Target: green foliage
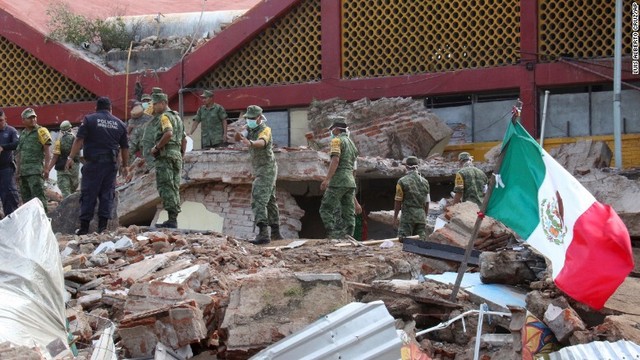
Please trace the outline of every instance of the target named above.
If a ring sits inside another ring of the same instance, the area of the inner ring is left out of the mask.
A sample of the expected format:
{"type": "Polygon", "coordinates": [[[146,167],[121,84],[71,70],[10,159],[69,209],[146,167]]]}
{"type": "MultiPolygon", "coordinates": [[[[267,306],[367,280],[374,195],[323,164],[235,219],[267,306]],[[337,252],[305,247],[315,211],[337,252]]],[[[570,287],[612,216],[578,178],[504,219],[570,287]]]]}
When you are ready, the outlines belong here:
{"type": "Polygon", "coordinates": [[[113,19],[90,19],[82,15],[73,13],[68,4],[62,1],[51,2],[46,11],[49,20],[47,24],[51,32],[49,36],[54,39],[59,41],[71,43],[77,45],[81,45],[86,42],[101,42],[103,50],[108,51],[114,48],[127,49],[130,43],[133,39],[134,35],[128,31],[125,23],[122,17],[118,16],[113,19]]]}

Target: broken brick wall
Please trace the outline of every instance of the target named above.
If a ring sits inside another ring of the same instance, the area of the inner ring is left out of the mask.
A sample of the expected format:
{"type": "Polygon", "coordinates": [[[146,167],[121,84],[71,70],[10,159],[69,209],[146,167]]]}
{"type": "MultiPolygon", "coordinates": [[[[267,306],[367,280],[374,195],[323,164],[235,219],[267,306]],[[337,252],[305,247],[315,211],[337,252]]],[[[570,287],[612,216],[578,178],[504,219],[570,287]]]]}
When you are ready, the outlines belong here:
{"type": "MultiPolygon", "coordinates": [[[[224,218],[222,233],[238,238],[253,238],[258,230],[253,227],[253,215],[251,207],[251,185],[233,185],[218,182],[204,184],[187,188],[181,194],[183,200],[203,203],[208,210],[215,213],[224,218]]],[[[296,239],[302,226],[301,219],[305,212],[300,208],[292,195],[285,190],[277,188],[276,194],[280,215],[281,234],[288,239],[296,239]]]]}
{"type": "Polygon", "coordinates": [[[334,99],[323,101],[315,101],[311,104],[308,115],[310,126],[318,142],[326,147],[329,140],[328,128],[331,124],[331,116],[344,116],[351,132],[351,136],[359,150],[361,156],[366,156],[399,159],[412,155],[424,158],[437,153],[442,153],[453,133],[452,129],[435,115],[426,109],[421,101],[408,98],[383,98],[375,101],[364,99],[351,103],[338,99],[334,99]]]}

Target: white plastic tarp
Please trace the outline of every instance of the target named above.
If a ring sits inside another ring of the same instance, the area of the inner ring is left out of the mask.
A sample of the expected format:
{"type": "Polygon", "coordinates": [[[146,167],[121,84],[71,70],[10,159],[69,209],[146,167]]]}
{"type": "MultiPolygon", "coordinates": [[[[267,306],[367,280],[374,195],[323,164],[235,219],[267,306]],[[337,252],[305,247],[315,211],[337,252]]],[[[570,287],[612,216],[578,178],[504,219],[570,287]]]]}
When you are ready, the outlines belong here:
{"type": "Polygon", "coordinates": [[[57,241],[52,231],[49,221],[39,199],[33,199],[0,221],[0,342],[9,341],[15,344],[30,347],[38,345],[43,349],[51,342],[58,339],[67,344],[65,325],[64,294],[64,279],[57,241]]]}

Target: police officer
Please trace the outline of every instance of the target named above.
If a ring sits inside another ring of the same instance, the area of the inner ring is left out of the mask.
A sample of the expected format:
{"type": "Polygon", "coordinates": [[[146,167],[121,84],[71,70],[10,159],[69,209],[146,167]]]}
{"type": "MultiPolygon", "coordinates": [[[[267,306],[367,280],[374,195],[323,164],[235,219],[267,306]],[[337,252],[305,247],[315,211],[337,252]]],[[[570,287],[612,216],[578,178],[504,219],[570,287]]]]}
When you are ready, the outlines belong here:
{"type": "Polygon", "coordinates": [[[201,96],[203,104],[198,110],[196,115],[193,119],[193,123],[190,132],[187,134],[191,136],[201,122],[202,123],[201,138],[202,149],[207,149],[220,147],[224,146],[226,142],[227,126],[227,114],[224,108],[220,105],[214,102],[214,93],[209,90],[205,90],[201,96]]]}
{"type": "Polygon", "coordinates": [[[254,244],[265,244],[273,240],[278,240],[282,239],[280,232],[279,210],[276,198],[277,163],[273,151],[273,142],[271,128],[266,126],[262,108],[256,105],[249,105],[244,116],[247,123],[247,133],[246,137],[240,133],[236,133],[236,140],[241,142],[248,147],[252,165],[254,180],[252,186],[252,198],[251,205],[255,223],[259,229],[259,233],[254,239],[249,241],[254,244]],[[268,232],[268,225],[271,229],[271,233],[268,232]]]}
{"type": "Polygon", "coordinates": [[[109,97],[99,97],[96,104],[96,112],[85,116],[79,129],[66,163],[65,169],[70,170],[82,147],[85,161],[82,172],[80,207],[80,227],[76,234],[81,235],[88,234],[90,222],[93,217],[96,204],[99,198],[98,216],[99,218],[98,233],[104,232],[111,215],[115,193],[115,185],[118,168],[118,154],[120,154],[122,165],[122,173],[126,178],[128,174],[128,145],[126,125],[119,119],[111,114],[112,107],[109,97]]]}
{"type": "Polygon", "coordinates": [[[322,199],[319,212],[327,233],[327,237],[333,239],[344,239],[347,235],[352,236],[355,228],[355,199],[356,184],[354,174],[355,163],[358,155],[355,145],[349,137],[347,125],[344,116],[333,117],[333,122],[329,129],[331,138],[330,151],[331,159],[327,175],[319,187],[325,192],[322,199]]]}
{"type": "Polygon", "coordinates": [[[426,234],[425,229],[430,199],[430,189],[428,181],[418,172],[418,159],[414,156],[409,156],[403,161],[408,171],[407,175],[400,178],[397,183],[396,188],[394,208],[394,225],[398,230],[398,237],[402,239],[407,236],[418,235],[422,240],[426,240],[426,234]],[[402,210],[401,220],[398,222],[398,212],[402,210]]]}
{"type": "Polygon", "coordinates": [[[186,145],[186,136],[183,123],[177,112],[170,110],[168,106],[168,96],[163,93],[153,93],[152,98],[154,113],[154,119],[149,123],[147,131],[154,131],[155,144],[151,150],[151,155],[155,157],[156,180],[158,192],[162,200],[164,209],[168,212],[168,220],[155,226],[167,228],[178,228],[177,218],[180,211],[180,176],[182,168],[182,160],[186,145]]]}
{"type": "Polygon", "coordinates": [[[2,201],[4,216],[7,216],[17,209],[19,205],[19,195],[15,181],[15,171],[16,167],[13,152],[17,147],[19,142],[17,129],[7,124],[6,114],[0,108],[0,201],[2,201]]]}
{"type": "Polygon", "coordinates": [[[42,127],[37,124],[37,116],[35,112],[32,108],[27,108],[22,113],[22,122],[25,127],[21,133],[17,149],[18,161],[18,171],[20,182],[20,190],[23,202],[27,202],[33,198],[40,198],[46,213],[48,211],[45,190],[44,179],[48,178],[49,174],[48,166],[50,159],[50,153],[49,149],[52,142],[50,134],[46,128],[42,127]]]}
{"type": "Polygon", "coordinates": [[[459,154],[458,158],[461,169],[456,173],[453,204],[466,201],[470,201],[476,203],[480,208],[482,205],[484,194],[488,182],[488,178],[484,172],[473,166],[473,157],[467,152],[463,152],[459,154]]]}
{"type": "Polygon", "coordinates": [[[69,156],[75,137],[71,131],[72,127],[71,123],[67,119],[60,124],[60,134],[54,145],[53,156],[49,165],[48,166],[48,170],[55,168],[57,172],[57,182],[58,186],[61,191],[63,198],[65,198],[77,190],[79,182],[79,156],[74,157],[72,166],[68,171],[65,169],[67,157],[69,156]]]}

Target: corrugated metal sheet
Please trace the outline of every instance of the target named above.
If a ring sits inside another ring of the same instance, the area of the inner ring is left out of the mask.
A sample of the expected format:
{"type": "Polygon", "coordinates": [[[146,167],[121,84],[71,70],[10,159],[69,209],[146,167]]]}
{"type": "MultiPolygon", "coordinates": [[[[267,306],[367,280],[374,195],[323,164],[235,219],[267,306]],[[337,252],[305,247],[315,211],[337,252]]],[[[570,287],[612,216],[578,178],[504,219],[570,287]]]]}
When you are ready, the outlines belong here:
{"type": "Polygon", "coordinates": [[[625,360],[640,359],[640,346],[632,342],[624,340],[621,340],[616,342],[600,341],[566,347],[556,352],[549,354],[549,360],[625,360]]]}
{"type": "Polygon", "coordinates": [[[400,359],[401,340],[394,327],[394,319],[388,312],[382,300],[369,303],[351,303],[332,313],[325,316],[298,332],[287,337],[265,349],[250,359],[255,360],[277,360],[344,359],[373,359],[380,360],[391,359],[395,360],[400,359]]]}

